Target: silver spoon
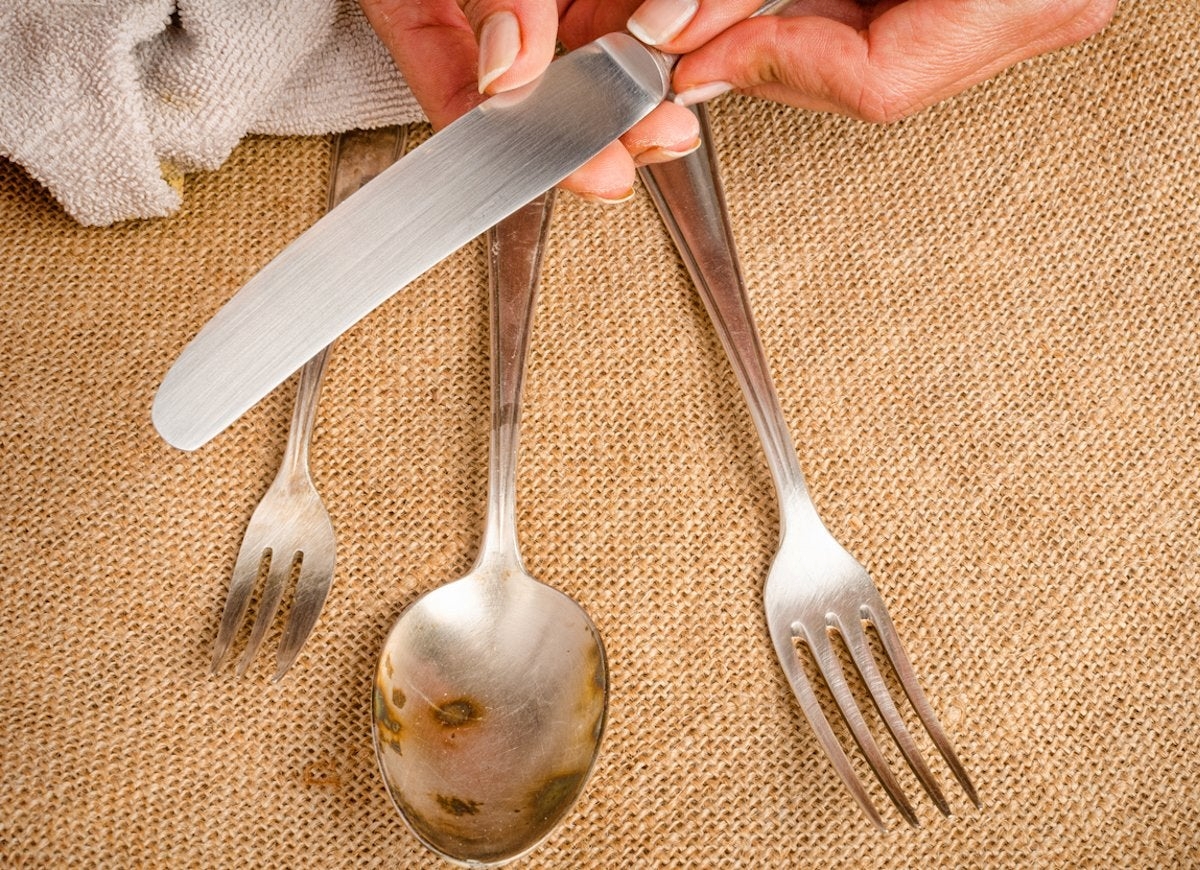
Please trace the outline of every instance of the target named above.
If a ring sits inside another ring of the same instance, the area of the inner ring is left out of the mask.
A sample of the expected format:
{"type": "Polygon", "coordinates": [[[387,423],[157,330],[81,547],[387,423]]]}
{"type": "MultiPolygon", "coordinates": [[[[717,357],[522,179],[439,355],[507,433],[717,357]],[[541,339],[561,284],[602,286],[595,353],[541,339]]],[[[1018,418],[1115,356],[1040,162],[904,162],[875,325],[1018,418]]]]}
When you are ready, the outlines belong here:
{"type": "Polygon", "coordinates": [[[608,679],[605,653],[596,628],[578,602],[529,576],[521,562],[516,531],[515,490],[522,379],[542,254],[554,198],[550,191],[507,219],[488,233],[491,297],[492,412],[487,520],[479,555],[470,574],[419,597],[398,619],[383,646],[373,688],[373,736],[380,769],[391,799],[414,834],[428,847],[450,861],[469,866],[497,866],[528,853],[550,833],[578,797],[595,763],[606,717],[608,679]]]}

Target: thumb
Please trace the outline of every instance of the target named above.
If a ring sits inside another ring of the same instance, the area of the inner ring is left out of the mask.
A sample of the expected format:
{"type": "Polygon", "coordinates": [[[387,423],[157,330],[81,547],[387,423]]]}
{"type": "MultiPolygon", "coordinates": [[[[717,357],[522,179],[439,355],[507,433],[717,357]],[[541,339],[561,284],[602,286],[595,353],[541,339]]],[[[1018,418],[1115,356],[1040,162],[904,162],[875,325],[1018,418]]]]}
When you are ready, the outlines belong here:
{"type": "Polygon", "coordinates": [[[537,78],[554,57],[559,12],[555,0],[457,0],[479,43],[478,76],[480,93],[493,94],[517,88],[537,78]]]}
{"type": "Polygon", "coordinates": [[[858,70],[856,61],[864,51],[864,38],[852,28],[832,19],[819,16],[792,18],[765,16],[740,22],[680,59],[672,79],[678,104],[690,105],[708,100],[732,90],[747,92],[806,109],[845,112],[846,93],[854,88],[853,77],[858,70]]]}
{"type": "Polygon", "coordinates": [[[765,17],[739,23],[683,58],[675,71],[674,82],[680,103],[698,102],[734,88],[803,108],[837,112],[880,123],[896,120],[957,93],[1023,60],[1076,42],[1103,27],[1113,11],[1113,0],[1049,0],[1012,4],[965,0],[908,0],[892,5],[882,4],[865,29],[827,16],[765,17]]]}

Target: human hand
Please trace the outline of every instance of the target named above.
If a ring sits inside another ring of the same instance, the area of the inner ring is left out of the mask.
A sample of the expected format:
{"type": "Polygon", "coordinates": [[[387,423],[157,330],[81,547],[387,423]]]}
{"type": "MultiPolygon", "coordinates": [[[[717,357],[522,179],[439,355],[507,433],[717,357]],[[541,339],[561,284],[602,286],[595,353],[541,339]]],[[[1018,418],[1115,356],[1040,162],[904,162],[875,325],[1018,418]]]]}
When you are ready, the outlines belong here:
{"type": "MultiPolygon", "coordinates": [[[[358,0],[372,26],[387,47],[435,129],[440,129],[481,102],[485,97],[525,85],[541,74],[552,59],[558,37],[560,13],[570,8],[571,0],[358,0]]],[[[673,159],[699,146],[698,124],[692,114],[680,106],[666,102],[617,141],[565,180],[561,186],[585,197],[604,202],[619,202],[632,196],[636,165],[673,159]]],[[[590,32],[584,42],[609,31],[590,32]]],[[[623,27],[623,18],[609,30],[623,27]]]]}
{"type": "MultiPolygon", "coordinates": [[[[679,103],[697,103],[732,89],[807,109],[834,112],[880,123],[897,120],[962,91],[1023,60],[1078,42],[1100,31],[1112,17],[1118,0],[797,0],[780,15],[748,19],[761,0],[647,0],[634,11],[628,27],[638,37],[666,51],[683,55],[672,77],[679,103]]],[[[577,0],[574,6],[598,2],[609,6],[604,0],[577,0]]]]}
{"type": "MultiPolygon", "coordinates": [[[[1118,0],[796,0],[781,15],[749,18],[761,0],[574,0],[359,0],[364,12],[399,66],[435,128],[443,127],[489,95],[525,85],[541,74],[553,56],[556,38],[570,49],[625,26],[645,41],[682,56],[672,79],[680,105],[697,103],[733,89],[806,109],[834,112],[881,123],[897,120],[955,94],[1023,60],[1084,40],[1107,25],[1118,0]]],[[[679,106],[665,104],[561,184],[588,198],[611,202],[631,196],[635,165],[677,158],[699,144],[695,118],[679,106]]]]}

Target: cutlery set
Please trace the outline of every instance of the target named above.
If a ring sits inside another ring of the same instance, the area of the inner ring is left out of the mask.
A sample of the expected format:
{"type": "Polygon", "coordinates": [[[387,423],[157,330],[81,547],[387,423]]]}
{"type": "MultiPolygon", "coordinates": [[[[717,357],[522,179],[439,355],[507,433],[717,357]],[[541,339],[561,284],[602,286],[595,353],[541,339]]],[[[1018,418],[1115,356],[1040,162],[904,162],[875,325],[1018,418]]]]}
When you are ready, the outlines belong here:
{"type": "MultiPolygon", "coordinates": [[[[530,852],[556,827],[584,788],[600,747],[607,712],[608,670],[603,644],[591,619],[574,600],[527,575],[518,551],[515,521],[515,478],[523,373],[555,183],[663,100],[673,60],[625,35],[613,35],[555,61],[542,81],[519,93],[491,99],[402,159],[404,133],[400,128],[342,134],[335,145],[328,214],[242,289],[183,352],[155,397],[154,422],[168,443],[191,450],[207,441],[303,364],[292,425],[279,474],[252,516],[234,569],[211,665],[215,673],[227,659],[258,584],[264,584],[250,638],[236,668],[242,674],[258,652],[292,577],[297,583],[277,656],[275,680],[290,668],[317,620],[333,579],[334,532],[308,471],[307,450],[330,344],[361,317],[470,239],[487,232],[491,294],[492,417],[487,521],[476,565],[466,577],[421,595],[401,616],[383,645],[372,687],[372,729],[379,768],[389,795],[408,827],[424,845],[451,862],[494,867],[530,852]]],[[[886,825],[838,732],[846,733],[901,818],[917,827],[917,816],[867,720],[874,717],[937,809],[950,816],[950,805],[906,721],[915,718],[971,804],[980,807],[979,797],[916,677],[880,593],[866,570],[825,528],[809,495],[757,331],[730,226],[706,112],[698,107],[703,146],[685,158],[638,170],[707,309],[742,389],[777,493],[781,533],[763,591],[768,630],[784,674],[825,755],[868,819],[882,831],[886,825]],[[860,706],[851,683],[865,687],[874,714],[860,706]]],[[[787,5],[776,1],[759,10],[763,15],[787,5]]]]}

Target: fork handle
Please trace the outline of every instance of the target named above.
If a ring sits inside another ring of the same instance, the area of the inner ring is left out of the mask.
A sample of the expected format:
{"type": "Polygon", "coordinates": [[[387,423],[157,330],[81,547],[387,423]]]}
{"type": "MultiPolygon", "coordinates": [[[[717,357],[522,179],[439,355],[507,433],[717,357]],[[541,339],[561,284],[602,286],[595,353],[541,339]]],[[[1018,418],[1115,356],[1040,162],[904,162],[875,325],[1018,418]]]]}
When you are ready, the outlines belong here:
{"type": "Polygon", "coordinates": [[[324,375],[327,368],[332,344],[322,349],[302,367],[296,392],[291,422],[280,475],[284,474],[290,467],[307,472],[309,446],[311,442],[324,375]]]}
{"type": "MultiPolygon", "coordinates": [[[[328,186],[326,212],[330,211],[396,161],[404,152],[408,129],[399,125],[371,130],[353,130],[338,135],[334,140],[330,162],[331,168],[328,186]]],[[[290,468],[308,472],[308,453],[323,381],[333,344],[320,351],[302,367],[295,398],[292,418],[280,476],[290,468]]]]}
{"type": "Polygon", "coordinates": [[[751,308],[734,241],[716,159],[711,147],[711,128],[703,105],[692,108],[700,118],[702,147],[681,159],[642,168],[640,174],[672,237],[697,288],[736,375],[762,443],[784,518],[802,506],[811,506],[806,485],[772,379],[751,308]]]}

